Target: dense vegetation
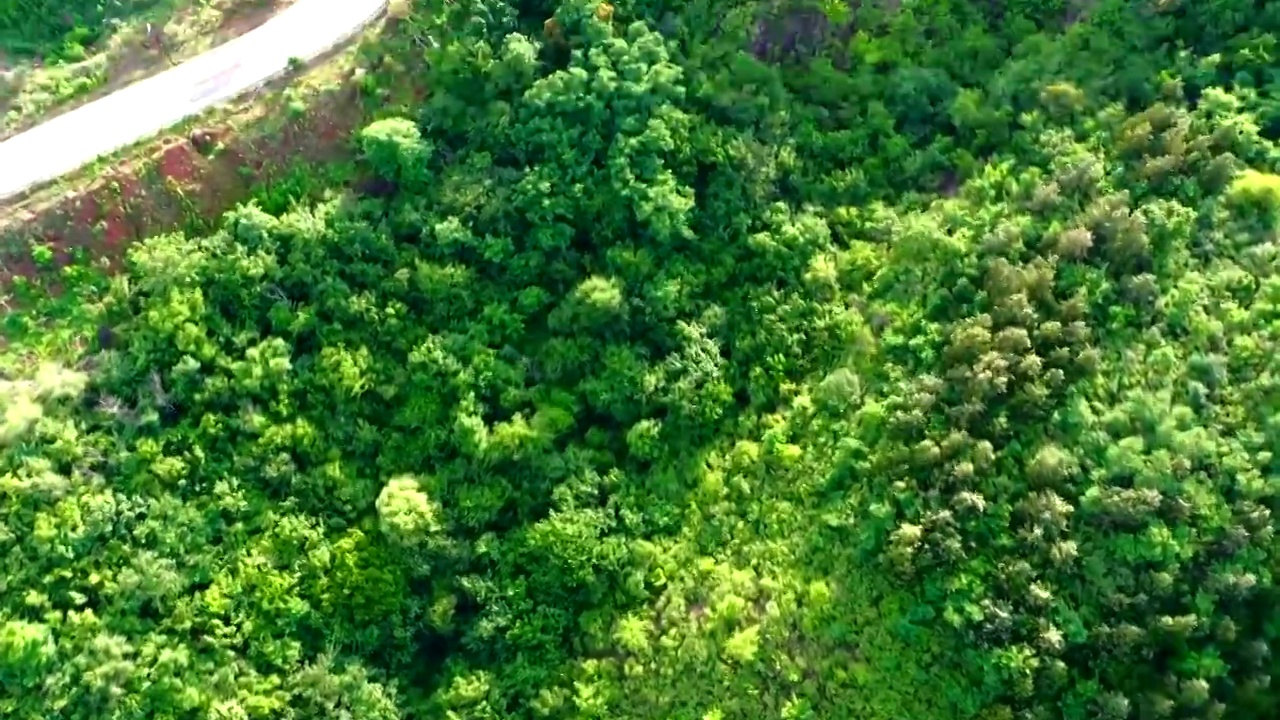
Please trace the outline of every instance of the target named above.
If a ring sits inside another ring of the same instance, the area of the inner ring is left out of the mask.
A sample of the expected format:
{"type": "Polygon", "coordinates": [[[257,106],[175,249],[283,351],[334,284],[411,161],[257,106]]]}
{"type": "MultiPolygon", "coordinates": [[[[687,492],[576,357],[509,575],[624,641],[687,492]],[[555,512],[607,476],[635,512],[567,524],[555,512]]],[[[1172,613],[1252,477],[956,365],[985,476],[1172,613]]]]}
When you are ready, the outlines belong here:
{"type": "Polygon", "coordinates": [[[87,58],[86,50],[110,33],[115,24],[161,5],[168,0],[0,0],[0,53],[15,57],[38,56],[50,61],[76,62],[87,58]]]}
{"type": "Polygon", "coordinates": [[[277,214],[244,206],[207,237],[159,236],[131,250],[127,270],[108,283],[73,264],[58,284],[82,289],[89,304],[71,317],[36,299],[7,315],[0,496],[0,716],[18,718],[748,718],[1245,719],[1273,717],[1279,456],[1280,226],[1280,120],[1275,63],[1280,4],[1239,0],[959,1],[800,4],[471,0],[415,6],[430,91],[416,117],[381,119],[358,134],[364,179],[346,194],[277,214]],[[53,352],[50,338],[77,336],[81,350],[53,352]]]}

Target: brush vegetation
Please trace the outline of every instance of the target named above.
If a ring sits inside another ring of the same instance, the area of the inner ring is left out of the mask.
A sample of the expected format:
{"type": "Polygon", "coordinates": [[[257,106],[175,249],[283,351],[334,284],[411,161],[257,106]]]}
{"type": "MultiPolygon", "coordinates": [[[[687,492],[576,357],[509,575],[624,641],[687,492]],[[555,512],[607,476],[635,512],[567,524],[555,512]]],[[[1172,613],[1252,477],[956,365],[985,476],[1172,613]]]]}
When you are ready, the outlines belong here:
{"type": "Polygon", "coordinates": [[[1279,110],[1274,66],[1280,3],[1233,0],[830,2],[522,2],[416,3],[407,18],[429,93],[413,111],[358,132],[361,180],[341,194],[273,214],[252,203],[227,215],[213,234],[160,236],[135,246],[113,279],[73,262],[51,280],[19,280],[5,326],[0,476],[0,715],[21,720],[131,718],[782,720],[1248,720],[1274,717],[1280,452],[1279,110]]]}

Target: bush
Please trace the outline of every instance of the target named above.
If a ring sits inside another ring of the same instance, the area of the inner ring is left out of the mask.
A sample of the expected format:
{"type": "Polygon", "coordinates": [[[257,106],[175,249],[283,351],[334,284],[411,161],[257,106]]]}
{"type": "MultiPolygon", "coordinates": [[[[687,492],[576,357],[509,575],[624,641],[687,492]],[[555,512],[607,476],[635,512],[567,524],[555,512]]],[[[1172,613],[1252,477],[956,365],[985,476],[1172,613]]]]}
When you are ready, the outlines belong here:
{"type": "Polygon", "coordinates": [[[398,183],[420,182],[427,177],[427,165],[431,155],[429,146],[423,139],[417,126],[410,120],[403,118],[390,118],[377,121],[364,128],[359,135],[359,144],[364,157],[376,174],[387,180],[398,183]]]}

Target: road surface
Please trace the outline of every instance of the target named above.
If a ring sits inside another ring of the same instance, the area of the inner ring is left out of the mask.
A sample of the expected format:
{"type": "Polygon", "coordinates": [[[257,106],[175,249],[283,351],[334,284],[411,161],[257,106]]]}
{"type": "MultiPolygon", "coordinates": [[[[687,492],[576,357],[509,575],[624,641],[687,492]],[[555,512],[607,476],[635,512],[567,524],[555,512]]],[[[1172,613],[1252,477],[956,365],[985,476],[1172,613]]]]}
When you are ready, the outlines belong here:
{"type": "Polygon", "coordinates": [[[202,111],[247,92],[284,73],[293,57],[308,62],[355,35],[380,15],[387,0],[300,0],[257,28],[180,65],[62,115],[0,143],[0,202],[82,167],[100,157],[150,137],[202,111]]]}

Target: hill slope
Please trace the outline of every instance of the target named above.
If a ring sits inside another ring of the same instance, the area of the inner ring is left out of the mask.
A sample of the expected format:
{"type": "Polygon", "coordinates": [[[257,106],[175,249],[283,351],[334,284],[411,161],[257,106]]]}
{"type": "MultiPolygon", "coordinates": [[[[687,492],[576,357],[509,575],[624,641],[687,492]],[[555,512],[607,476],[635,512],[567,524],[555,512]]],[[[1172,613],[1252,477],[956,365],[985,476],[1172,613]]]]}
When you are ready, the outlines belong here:
{"type": "Polygon", "coordinates": [[[89,306],[69,320],[37,302],[7,318],[0,616],[0,707],[8,718],[66,717],[389,718],[1269,718],[1275,548],[1273,258],[1280,200],[1270,59],[1280,13],[1261,3],[1035,2],[866,3],[815,9],[701,2],[612,5],[576,2],[417,6],[432,92],[416,118],[382,120],[359,133],[366,181],[339,199],[274,216],[250,206],[231,213],[212,237],[157,237],[133,249],[127,272],[107,285],[71,268],[62,283],[81,283],[89,306]],[[49,351],[51,338],[82,333],[88,346],[75,358],[49,351]]]}

